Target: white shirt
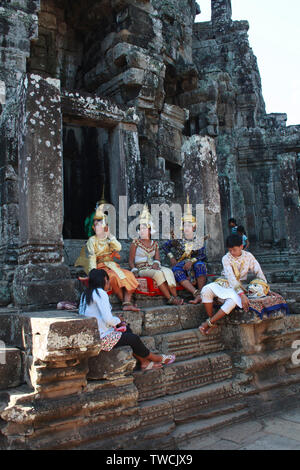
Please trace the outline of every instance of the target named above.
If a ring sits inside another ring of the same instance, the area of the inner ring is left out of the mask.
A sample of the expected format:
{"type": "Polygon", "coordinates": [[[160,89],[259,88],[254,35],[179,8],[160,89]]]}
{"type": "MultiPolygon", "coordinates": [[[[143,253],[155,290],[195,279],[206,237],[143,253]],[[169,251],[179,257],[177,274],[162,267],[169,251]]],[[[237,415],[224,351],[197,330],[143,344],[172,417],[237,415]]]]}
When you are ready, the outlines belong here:
{"type": "Polygon", "coordinates": [[[247,276],[250,271],[255,274],[257,278],[267,282],[259,263],[253,255],[249,252],[242,250],[242,255],[236,258],[229,253],[227,253],[222,259],[223,268],[222,275],[225,276],[229,283],[230,287],[234,289],[238,294],[244,291],[240,287],[240,281],[247,280],[247,276]],[[236,276],[234,269],[234,265],[237,270],[239,274],[239,280],[236,276]]]}
{"type": "Polygon", "coordinates": [[[98,289],[93,291],[92,299],[90,304],[87,304],[86,309],[84,315],[88,317],[94,317],[97,319],[100,336],[101,339],[108,334],[114,331],[114,327],[122,321],[117,317],[113,316],[111,312],[112,309],[109,300],[108,294],[102,289],[98,288],[98,289]]]}

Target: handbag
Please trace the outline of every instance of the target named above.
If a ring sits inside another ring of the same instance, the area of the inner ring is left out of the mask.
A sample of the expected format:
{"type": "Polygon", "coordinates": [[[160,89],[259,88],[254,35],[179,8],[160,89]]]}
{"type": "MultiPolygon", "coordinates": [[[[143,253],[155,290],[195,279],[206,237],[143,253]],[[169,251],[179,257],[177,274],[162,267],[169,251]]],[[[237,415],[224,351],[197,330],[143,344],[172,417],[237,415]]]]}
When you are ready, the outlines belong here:
{"type": "Polygon", "coordinates": [[[122,333],[126,332],[127,329],[126,322],[122,321],[122,322],[114,327],[114,330],[122,333]]]}

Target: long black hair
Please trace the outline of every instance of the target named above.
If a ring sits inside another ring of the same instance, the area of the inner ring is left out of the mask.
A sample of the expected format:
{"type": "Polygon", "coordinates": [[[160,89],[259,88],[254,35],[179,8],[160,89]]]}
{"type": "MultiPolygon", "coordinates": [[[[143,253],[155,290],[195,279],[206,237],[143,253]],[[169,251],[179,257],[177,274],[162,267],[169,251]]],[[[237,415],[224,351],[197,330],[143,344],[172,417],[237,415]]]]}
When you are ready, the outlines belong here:
{"type": "Polygon", "coordinates": [[[98,295],[100,294],[97,291],[98,288],[104,289],[106,282],[109,278],[108,275],[105,270],[101,269],[92,269],[89,274],[89,286],[86,290],[85,295],[87,304],[90,304],[92,299],[93,292],[95,289],[98,295]]]}

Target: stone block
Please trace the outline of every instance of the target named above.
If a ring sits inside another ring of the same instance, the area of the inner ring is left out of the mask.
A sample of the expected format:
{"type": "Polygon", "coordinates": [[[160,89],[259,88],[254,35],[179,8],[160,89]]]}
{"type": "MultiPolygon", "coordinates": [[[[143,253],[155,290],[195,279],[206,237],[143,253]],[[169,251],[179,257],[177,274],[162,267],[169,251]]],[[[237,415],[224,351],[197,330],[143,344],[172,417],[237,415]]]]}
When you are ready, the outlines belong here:
{"type": "Polygon", "coordinates": [[[169,366],[165,367],[163,371],[164,375],[164,380],[166,388],[166,393],[169,395],[193,389],[213,382],[213,378],[211,366],[208,358],[196,358],[180,363],[175,363],[169,366]]]}
{"type": "Polygon", "coordinates": [[[129,324],[131,329],[133,333],[139,335],[139,337],[142,333],[142,325],[144,318],[144,314],[142,311],[138,312],[122,311],[117,311],[113,314],[117,316],[122,315],[124,318],[128,325],[129,324]]]}
{"type": "Polygon", "coordinates": [[[211,366],[213,381],[216,382],[227,379],[232,377],[233,370],[232,369],[232,364],[231,357],[227,354],[223,353],[225,354],[219,354],[211,355],[210,354],[209,359],[211,366]]]}
{"type": "Polygon", "coordinates": [[[175,428],[174,420],[173,411],[172,407],[170,403],[164,399],[157,399],[141,403],[139,407],[139,412],[141,419],[141,426],[146,427],[155,425],[155,429],[160,428],[162,423],[165,425],[166,423],[171,422],[175,428]]]}
{"type": "Polygon", "coordinates": [[[22,333],[22,322],[16,308],[7,307],[1,312],[0,319],[0,340],[9,345],[13,345],[21,349],[25,349],[24,348],[22,333]]]}
{"type": "Polygon", "coordinates": [[[34,360],[46,362],[63,363],[66,361],[75,359],[77,360],[87,358],[98,354],[100,350],[100,340],[97,322],[96,318],[83,317],[73,313],[60,311],[45,311],[36,313],[34,312],[22,315],[25,348],[28,352],[32,351],[32,355],[34,360]]]}
{"type": "Polygon", "coordinates": [[[184,331],[176,332],[162,335],[155,335],[155,343],[158,350],[165,354],[176,354],[176,359],[184,359],[194,357],[200,354],[200,349],[199,338],[196,331],[197,330],[188,330],[184,331]]]}
{"type": "Polygon", "coordinates": [[[234,397],[235,393],[233,389],[231,381],[226,381],[219,384],[210,384],[194,390],[187,391],[178,395],[168,397],[168,400],[172,407],[176,424],[187,422],[191,419],[195,419],[197,417],[198,419],[207,418],[208,413],[210,417],[219,413],[218,407],[226,400],[234,397]]]}
{"type": "Polygon", "coordinates": [[[139,401],[152,400],[156,398],[164,396],[166,393],[166,387],[165,378],[164,374],[163,369],[158,369],[152,370],[146,372],[142,371],[138,371],[134,373],[134,382],[138,390],[139,394],[139,401]]]}
{"type": "Polygon", "coordinates": [[[0,388],[1,390],[13,387],[16,387],[23,383],[24,383],[24,358],[23,354],[21,350],[17,348],[6,346],[0,340],[0,388]]]}
{"type": "Polygon", "coordinates": [[[154,309],[145,309],[144,312],[145,312],[144,319],[142,334],[151,336],[163,332],[168,332],[175,331],[181,329],[180,319],[176,309],[170,306],[164,307],[158,307],[154,309]]]}
{"type": "Polygon", "coordinates": [[[14,302],[18,305],[29,305],[43,307],[54,305],[63,300],[76,301],[78,296],[75,286],[74,280],[71,279],[69,269],[66,265],[59,264],[52,265],[47,263],[45,264],[31,264],[18,266],[15,272],[13,287],[13,292],[14,302]]]}
{"type": "Polygon", "coordinates": [[[115,347],[109,352],[105,351],[101,351],[98,356],[90,358],[88,362],[89,371],[87,376],[88,380],[98,380],[102,379],[109,380],[116,380],[124,376],[131,374],[133,370],[136,365],[136,360],[133,356],[131,347],[127,346],[119,348],[115,347]]]}
{"type": "Polygon", "coordinates": [[[178,309],[179,313],[179,318],[182,328],[185,329],[198,328],[206,316],[204,306],[201,304],[197,304],[195,305],[191,304],[187,305],[188,304],[180,306],[178,309]]]}
{"type": "Polygon", "coordinates": [[[154,337],[147,336],[143,336],[145,337],[142,337],[142,341],[147,348],[152,352],[155,352],[159,354],[162,352],[161,350],[156,348],[155,340],[154,337]]]}

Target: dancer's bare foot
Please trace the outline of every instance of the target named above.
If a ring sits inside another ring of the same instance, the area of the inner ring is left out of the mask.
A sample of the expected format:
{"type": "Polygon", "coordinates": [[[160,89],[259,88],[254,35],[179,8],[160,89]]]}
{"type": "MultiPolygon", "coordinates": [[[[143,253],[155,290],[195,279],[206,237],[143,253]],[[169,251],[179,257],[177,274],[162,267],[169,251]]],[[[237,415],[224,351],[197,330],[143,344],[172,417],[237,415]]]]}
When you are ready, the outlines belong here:
{"type": "Polygon", "coordinates": [[[200,295],[197,295],[194,300],[189,301],[190,304],[197,304],[202,302],[202,299],[200,295]]]}
{"type": "Polygon", "coordinates": [[[124,302],[122,306],[122,310],[125,311],[134,311],[138,312],[140,311],[140,307],[139,309],[138,307],[134,305],[129,302],[124,302]]]}
{"type": "Polygon", "coordinates": [[[183,299],[181,299],[178,297],[172,296],[168,299],[167,304],[170,305],[182,305],[183,303],[183,299]]]}
{"type": "Polygon", "coordinates": [[[209,320],[208,322],[203,323],[199,328],[200,333],[205,336],[206,335],[208,335],[211,331],[212,330],[218,326],[216,324],[212,324],[209,320]]]}

